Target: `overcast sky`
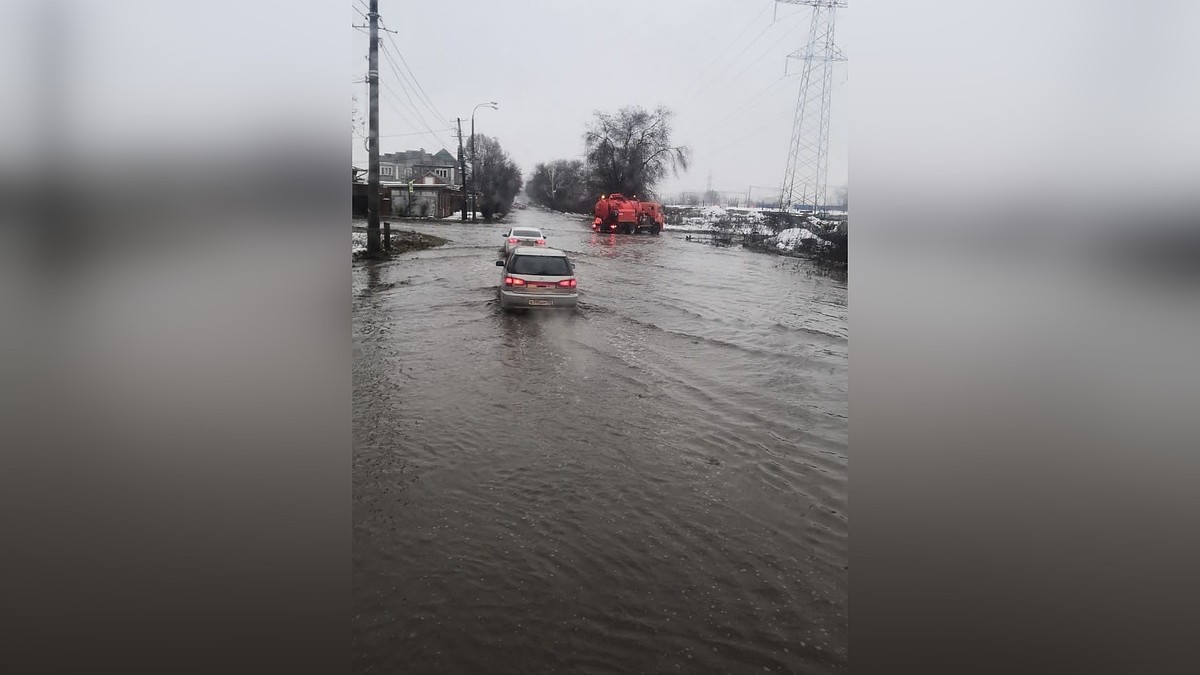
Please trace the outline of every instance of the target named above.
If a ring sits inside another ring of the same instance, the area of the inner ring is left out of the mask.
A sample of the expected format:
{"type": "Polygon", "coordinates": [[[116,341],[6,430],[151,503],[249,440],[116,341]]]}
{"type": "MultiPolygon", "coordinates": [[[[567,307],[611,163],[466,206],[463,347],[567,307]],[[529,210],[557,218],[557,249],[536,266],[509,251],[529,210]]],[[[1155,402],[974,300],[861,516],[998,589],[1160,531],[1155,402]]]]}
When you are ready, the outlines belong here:
{"type": "MultiPolygon", "coordinates": [[[[775,4],[774,0],[608,0],[601,2],[534,0],[501,3],[490,0],[379,0],[384,25],[398,32],[383,40],[388,52],[398,50],[433,105],[423,105],[420,95],[395,74],[381,53],[381,151],[390,152],[416,148],[457,150],[450,118],[468,118],[477,103],[496,100],[500,110],[478,109],[476,132],[497,137],[528,177],[536,163],[582,156],[582,133],[594,110],[612,111],[627,105],[666,106],[675,112],[674,139],[693,148],[692,170],[659,186],[662,193],[705,189],[710,172],[714,189],[745,193],[749,187],[776,188],[782,180],[799,82],[799,62],[793,61],[784,79],[786,56],[807,40],[809,8],[775,4]],[[408,95],[424,122],[409,108],[408,95]]],[[[829,171],[830,186],[846,183],[846,88],[848,64],[835,67],[829,171]]],[[[365,31],[353,30],[350,79],[364,79],[368,41],[365,31]]],[[[363,25],[368,0],[350,0],[349,22],[363,25]]],[[[358,110],[365,123],[368,102],[365,84],[352,84],[358,110]]],[[[362,138],[353,138],[355,165],[365,166],[367,156],[362,138]]],[[[853,59],[853,46],[839,32],[838,45],[853,59]]],[[[852,8],[840,12],[838,22],[844,22],[852,8]]],[[[773,193],[755,188],[755,197],[773,193]]]]}

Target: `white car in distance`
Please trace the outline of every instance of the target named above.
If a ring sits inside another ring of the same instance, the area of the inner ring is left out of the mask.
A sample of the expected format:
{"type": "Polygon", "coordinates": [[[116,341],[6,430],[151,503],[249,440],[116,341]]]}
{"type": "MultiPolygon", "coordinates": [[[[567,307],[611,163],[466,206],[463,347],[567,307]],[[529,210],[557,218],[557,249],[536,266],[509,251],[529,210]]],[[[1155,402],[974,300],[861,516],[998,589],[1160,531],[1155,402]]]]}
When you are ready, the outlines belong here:
{"type": "Polygon", "coordinates": [[[547,244],[545,237],[540,230],[536,228],[520,227],[513,227],[505,235],[505,242],[501,249],[501,253],[506,257],[515,249],[521,246],[526,246],[545,247],[547,244]]]}

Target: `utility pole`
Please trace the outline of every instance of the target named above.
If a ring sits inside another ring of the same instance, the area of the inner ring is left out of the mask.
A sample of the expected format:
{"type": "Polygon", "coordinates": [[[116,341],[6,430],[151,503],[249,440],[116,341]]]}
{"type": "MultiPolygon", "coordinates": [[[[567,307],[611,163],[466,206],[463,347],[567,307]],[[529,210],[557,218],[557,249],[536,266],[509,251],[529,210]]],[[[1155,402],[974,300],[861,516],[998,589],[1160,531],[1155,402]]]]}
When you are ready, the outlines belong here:
{"type": "Polygon", "coordinates": [[[368,206],[367,257],[380,257],[382,252],[380,237],[379,134],[379,78],[378,35],[378,0],[370,0],[369,15],[369,68],[368,73],[369,95],[369,120],[368,143],[369,160],[368,171],[368,206]]]}
{"type": "Polygon", "coordinates": [[[466,212],[467,197],[466,184],[466,177],[465,156],[463,151],[463,147],[461,118],[456,118],[458,131],[458,155],[460,166],[460,184],[462,200],[461,210],[461,221],[465,223],[467,219],[466,212]]]}

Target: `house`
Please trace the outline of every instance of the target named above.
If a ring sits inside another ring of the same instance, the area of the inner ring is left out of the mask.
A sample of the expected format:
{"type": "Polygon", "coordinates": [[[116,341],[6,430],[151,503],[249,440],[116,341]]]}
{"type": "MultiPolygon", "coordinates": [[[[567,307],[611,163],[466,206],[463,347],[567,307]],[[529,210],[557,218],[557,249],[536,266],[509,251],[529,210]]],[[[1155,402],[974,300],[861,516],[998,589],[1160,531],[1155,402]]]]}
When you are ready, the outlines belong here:
{"type": "Polygon", "coordinates": [[[459,164],[453,155],[444,148],[433,154],[429,154],[423,149],[384,154],[380,155],[380,181],[390,181],[405,182],[432,174],[446,184],[455,185],[460,182],[459,164]]]}
{"type": "MultiPolygon", "coordinates": [[[[381,201],[380,216],[444,218],[461,209],[462,191],[458,184],[461,178],[457,160],[444,148],[430,155],[423,149],[383,154],[379,156],[379,174],[381,201]]],[[[353,211],[356,217],[366,217],[367,190],[365,172],[356,167],[353,172],[353,211]]]]}
{"type": "Polygon", "coordinates": [[[413,178],[408,181],[389,181],[381,180],[381,190],[389,196],[389,209],[382,212],[401,217],[425,217],[444,218],[461,209],[461,188],[446,181],[439,172],[431,168],[422,175],[413,178]]]}

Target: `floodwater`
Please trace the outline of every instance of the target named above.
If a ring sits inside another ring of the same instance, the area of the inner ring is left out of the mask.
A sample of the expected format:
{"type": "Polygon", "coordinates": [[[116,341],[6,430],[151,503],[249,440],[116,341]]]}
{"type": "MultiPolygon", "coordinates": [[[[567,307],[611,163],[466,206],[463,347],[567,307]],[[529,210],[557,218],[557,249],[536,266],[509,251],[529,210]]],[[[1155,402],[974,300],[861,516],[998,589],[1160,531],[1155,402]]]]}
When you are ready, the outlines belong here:
{"type": "Polygon", "coordinates": [[[682,235],[594,235],[584,220],[533,210],[516,211],[513,223],[541,227],[552,246],[567,250],[576,263],[582,304],[574,315],[505,315],[496,307],[497,254],[506,225],[418,224],[415,229],[451,239],[452,244],[383,263],[356,263],[353,269],[354,405],[354,672],[368,673],[843,673],[847,666],[847,314],[845,281],[820,272],[806,261],[687,242],[682,235]]]}

